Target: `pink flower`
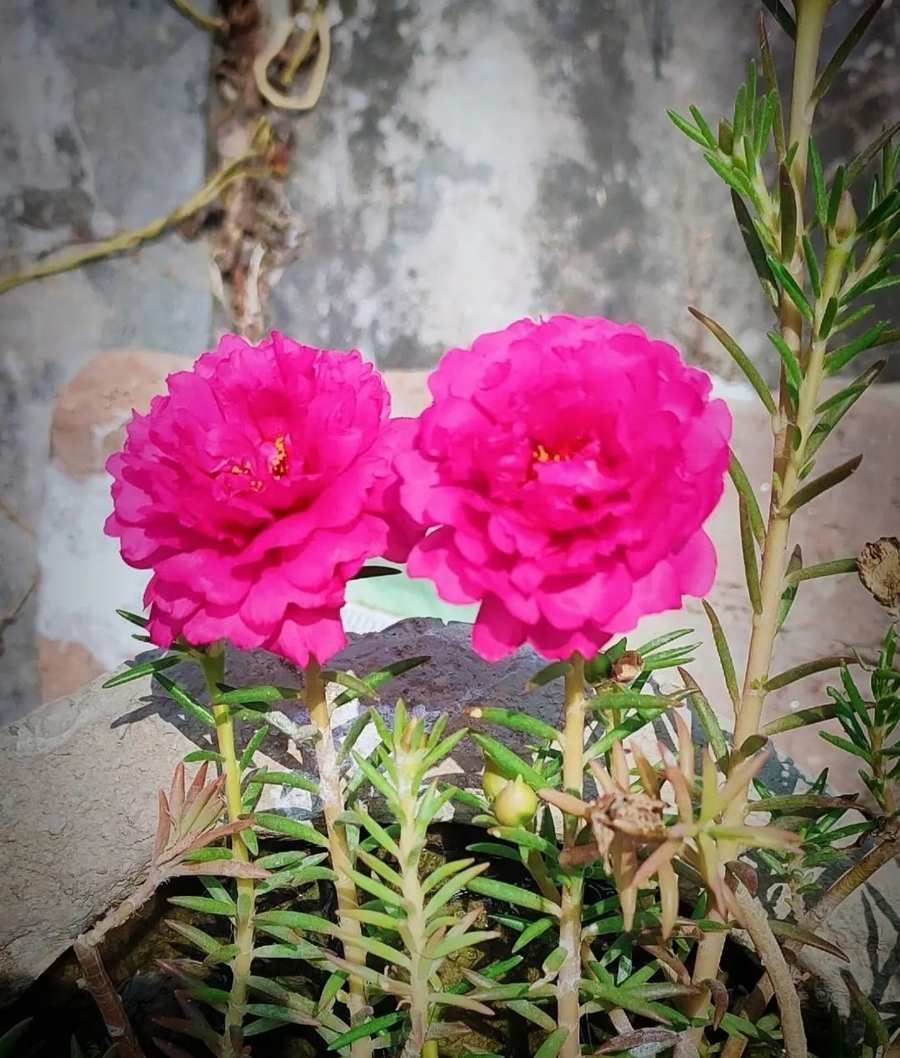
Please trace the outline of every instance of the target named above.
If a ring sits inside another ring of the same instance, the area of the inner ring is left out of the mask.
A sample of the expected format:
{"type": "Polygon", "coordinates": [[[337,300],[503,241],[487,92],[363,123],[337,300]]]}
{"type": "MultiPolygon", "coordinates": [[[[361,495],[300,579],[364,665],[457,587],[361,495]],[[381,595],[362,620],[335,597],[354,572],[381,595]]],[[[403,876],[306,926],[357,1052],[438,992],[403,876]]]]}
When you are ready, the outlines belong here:
{"type": "Polygon", "coordinates": [[[150,608],[149,633],[154,643],[166,647],[178,636],[195,646],[225,638],[240,648],[265,648],[305,666],[311,656],[322,663],[346,643],[340,616],[347,582],[372,555],[404,561],[418,531],[399,506],[399,483],[392,464],[397,453],[410,442],[414,421],[389,418],[389,397],[381,377],[359,354],[315,349],[274,333],[255,347],[230,334],[190,369],[167,379],[168,395],[155,397],[146,416],[134,414],[123,450],[109,459],[114,507],[105,531],[121,540],[121,555],[130,566],[154,570],[143,600],[150,608]]]}
{"type": "Polygon", "coordinates": [[[433,529],[411,552],[407,569],[412,576],[432,578],[442,599],[454,603],[481,602],[472,641],[483,658],[500,659],[527,641],[546,658],[566,658],[575,650],[590,658],[616,633],[631,630],[641,616],[680,606],[684,594],[704,595],[713,583],[716,561],[712,543],[700,527],[719,501],[729,460],[730,415],[724,402],[709,400],[711,382],[703,372],[685,366],[674,347],[648,338],[640,328],[599,319],[556,316],[538,323],[526,319],[476,339],[471,349],[453,349],[444,356],[429,382],[434,401],[421,417],[413,448],[399,459],[402,501],[412,516],[433,529]]]}

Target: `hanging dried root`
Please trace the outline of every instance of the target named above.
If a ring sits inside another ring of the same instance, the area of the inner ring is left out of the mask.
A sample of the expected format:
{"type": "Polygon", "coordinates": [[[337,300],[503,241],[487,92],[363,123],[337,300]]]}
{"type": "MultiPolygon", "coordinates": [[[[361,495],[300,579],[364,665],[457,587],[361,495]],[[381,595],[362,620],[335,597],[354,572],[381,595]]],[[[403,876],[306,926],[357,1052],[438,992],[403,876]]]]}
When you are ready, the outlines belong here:
{"type": "Polygon", "coordinates": [[[208,15],[198,10],[186,0],[171,0],[172,4],[184,15],[201,28],[214,32],[225,32],[228,27],[227,23],[224,19],[208,15]]]}
{"type": "Polygon", "coordinates": [[[285,0],[271,0],[267,7],[270,28],[268,39],[253,62],[253,72],[258,91],[272,106],[295,111],[305,111],[313,108],[321,96],[330,63],[330,28],[325,12],[318,8],[311,16],[310,25],[304,32],[280,79],[285,88],[291,84],[299,68],[311,50],[314,38],[318,38],[318,50],[307,86],[300,95],[289,95],[274,87],[268,79],[268,67],[284,48],[294,28],[295,23],[285,0]]]}
{"type": "Polygon", "coordinates": [[[166,216],[154,220],[142,228],[122,231],[105,240],[94,243],[66,256],[56,257],[18,273],[0,279],[0,294],[34,280],[72,270],[84,264],[131,250],[144,243],[153,239],[203,209],[219,197],[230,184],[249,175],[259,174],[252,167],[252,163],[264,159],[271,142],[271,127],[264,117],[256,126],[249,149],[239,157],[228,162],[215,172],[197,193],[166,216]]]}

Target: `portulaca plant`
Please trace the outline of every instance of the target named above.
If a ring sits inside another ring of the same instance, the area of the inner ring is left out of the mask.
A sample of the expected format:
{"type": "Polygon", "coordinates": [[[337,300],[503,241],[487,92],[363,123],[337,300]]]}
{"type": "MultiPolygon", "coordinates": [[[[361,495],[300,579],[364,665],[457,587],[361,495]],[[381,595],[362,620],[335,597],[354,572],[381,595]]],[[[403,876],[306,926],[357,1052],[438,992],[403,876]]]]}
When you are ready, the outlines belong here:
{"type": "MultiPolygon", "coordinates": [[[[172,1058],[203,1052],[224,1058],[267,1053],[266,1033],[289,1026],[320,1039],[321,1054],[450,1058],[472,1026],[519,1018],[536,1058],[673,1053],[676,1057],[811,1054],[792,960],[805,945],[840,955],[816,930],[845,897],[899,851],[900,695],[894,632],[900,598],[897,539],[885,537],[857,555],[806,567],[792,530],[793,515],[850,475],[860,460],[825,468],[829,435],[880,373],[881,361],[824,397],[822,387],[868,350],[897,340],[888,323],[869,323],[862,297],[898,281],[892,250],[900,231],[897,128],[887,129],[850,165],[827,169],[812,138],[815,108],[882,4],[873,0],[828,63],[818,61],[828,0],[764,1],[796,48],[789,106],[785,108],[761,17],[760,57],[716,131],[698,110],[671,118],[728,186],[753,269],[775,314],[770,338],[783,363],[776,396],[722,323],[692,308],[744,372],[772,420],[772,490],[766,514],[731,445],[731,416],[704,373],[636,325],[562,315],[518,322],[446,353],[429,381],[432,403],[417,420],[391,418],[385,383],[360,354],[309,348],[275,332],[255,347],[233,335],[170,380],[146,416],[134,415],[123,450],[110,460],[114,510],[106,526],[130,565],[151,571],[144,615],[124,614],[161,653],[116,675],[111,684],[152,675],[181,708],[209,730],[216,748],[192,752],[193,782],[181,770],[160,803],[160,825],[147,893],[174,876],[197,875],[203,892],[172,897],[205,925],[173,924],[195,955],[167,964],[184,1016],[162,1020],[158,1049],[172,1058]],[[376,673],[354,674],[327,667],[346,641],[340,614],[351,579],[393,572],[379,558],[403,564],[451,603],[478,604],[471,649],[492,663],[527,645],[545,660],[530,685],[561,687],[558,724],[531,715],[527,688],[517,709],[470,708],[470,731],[441,719],[428,731],[414,704],[363,711],[338,748],[331,728],[335,705],[385,694],[391,679],[428,658],[401,658],[376,673]],[[705,604],[728,698],[713,705],[689,672],[693,648],[682,628],[636,646],[626,639],[642,617],[706,595],[715,580],[716,554],[703,525],[722,497],[728,475],[738,495],[737,534],[746,572],[748,652],[742,680],[715,610],[705,604]],[[821,657],[782,674],[771,673],[774,643],[805,580],[856,572],[887,610],[887,630],[877,659],[821,657]],[[822,736],[859,760],[870,801],[833,794],[823,774],[802,792],[774,795],[759,774],[779,732],[831,720],[841,727],[822,736]],[[225,646],[280,654],[302,673],[295,686],[232,686],[225,646]],[[319,774],[267,771],[256,759],[271,726],[312,744],[319,774]],[[435,819],[453,804],[484,831],[463,856],[434,859],[427,840],[435,819]],[[484,754],[482,789],[457,788],[435,772],[462,738],[472,738],[484,754]],[[829,702],[782,713],[771,693],[827,669],[836,675],[829,702]],[[319,826],[258,807],[269,784],[306,789],[321,807],[319,826]],[[736,989],[721,963],[734,930],[751,940],[759,974],[736,989]],[[789,915],[779,921],[763,903],[758,867],[788,896],[789,915]],[[166,671],[187,661],[203,672],[207,694],[196,698],[166,671]],[[656,721],[668,722],[673,741],[652,754],[633,737],[656,721]],[[855,863],[823,891],[820,868],[850,857],[855,863]],[[304,705],[307,723],[297,726],[276,708],[289,699],[304,705]],[[662,694],[653,674],[677,669],[682,689],[662,694]],[[707,744],[696,746],[685,714],[691,711],[707,744]],[[514,940],[496,959],[498,929],[514,940]],[[375,749],[359,751],[367,727],[375,749]]],[[[82,938],[78,954],[121,1056],[143,1053],[96,955],[102,927],[82,938]]],[[[864,1019],[863,1054],[897,1055],[894,1027],[852,982],[851,1000],[864,1019]]]]}

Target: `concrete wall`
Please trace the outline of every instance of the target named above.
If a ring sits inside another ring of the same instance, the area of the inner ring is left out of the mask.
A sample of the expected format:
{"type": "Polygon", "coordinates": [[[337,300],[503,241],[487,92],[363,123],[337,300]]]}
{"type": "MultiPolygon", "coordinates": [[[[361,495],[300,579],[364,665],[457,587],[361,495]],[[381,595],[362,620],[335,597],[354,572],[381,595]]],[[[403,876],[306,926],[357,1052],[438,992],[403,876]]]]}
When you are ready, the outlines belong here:
{"type": "MultiPolygon", "coordinates": [[[[562,311],[638,319],[651,332],[675,340],[694,361],[727,379],[735,377],[726,356],[684,311],[691,302],[720,317],[773,379],[767,315],[731,220],[726,192],[663,112],[697,102],[712,119],[728,108],[755,41],[756,5],[748,0],[393,0],[332,2],[333,63],[320,105],[294,121],[296,149],[287,192],[306,229],[300,254],[274,289],[268,322],[310,343],[360,347],[383,366],[401,370],[431,366],[443,350],[522,315],[562,311]]],[[[100,530],[106,507],[102,448],[134,399],[148,400],[147,376],[133,377],[127,357],[113,370],[100,354],[124,348],[193,357],[214,338],[205,247],[173,234],[139,251],[0,295],[0,714],[19,715],[39,699],[37,642],[44,637],[45,689],[65,690],[53,676],[63,666],[85,678],[122,648],[110,630],[112,601],[135,604],[137,581],[123,570],[100,530]],[[71,414],[50,465],[50,422],[62,388],[90,364],[73,437],[71,414]],[[87,483],[67,449],[86,443],[93,454],[87,483]]],[[[14,271],[52,248],[144,223],[185,199],[203,181],[211,41],[163,0],[9,0],[0,7],[0,276],[14,271]]],[[[887,0],[878,23],[822,114],[824,152],[852,153],[898,112],[898,0],[887,0]]],[[[859,14],[858,0],[845,0],[834,8],[829,49],[859,14]]],[[[782,35],[772,31],[781,64],[788,59],[782,35]]]]}

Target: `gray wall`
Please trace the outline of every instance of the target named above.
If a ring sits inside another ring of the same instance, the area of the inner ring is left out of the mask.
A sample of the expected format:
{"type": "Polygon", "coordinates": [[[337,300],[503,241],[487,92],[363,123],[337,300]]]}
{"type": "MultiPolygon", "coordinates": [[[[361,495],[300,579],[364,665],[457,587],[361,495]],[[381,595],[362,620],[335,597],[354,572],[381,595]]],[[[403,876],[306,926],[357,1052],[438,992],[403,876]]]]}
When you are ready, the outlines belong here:
{"type": "MultiPolygon", "coordinates": [[[[746,58],[754,52],[757,5],[749,0],[413,0],[332,2],[333,63],[319,107],[294,121],[296,152],[287,192],[305,227],[301,251],[274,288],[269,323],[314,344],[359,347],[385,367],[429,367],[444,349],[524,315],[561,311],[639,320],[652,333],[675,340],[695,362],[733,378],[731,364],[684,311],[690,302],[721,318],[773,379],[775,366],[764,336],[769,321],[732,223],[725,190],[665,118],[665,107],[698,103],[712,119],[729,107],[746,58]]],[[[14,271],[54,248],[145,222],[184,200],[203,181],[211,40],[162,0],[6,0],[0,17],[0,275],[14,271]]],[[[0,707],[19,713],[37,698],[35,634],[37,592],[12,614],[37,574],[38,528],[46,500],[49,422],[59,390],[101,350],[133,346],[195,356],[214,336],[205,247],[171,234],[144,250],[0,294],[0,707]]],[[[822,113],[824,151],[851,154],[898,114],[898,0],[887,0],[877,25],[822,113]]],[[[833,9],[831,48],[862,9],[858,0],[843,0],[833,9]]],[[[784,38],[773,30],[780,62],[788,60],[784,38]]],[[[71,553],[89,546],[73,537],[71,553]]]]}

